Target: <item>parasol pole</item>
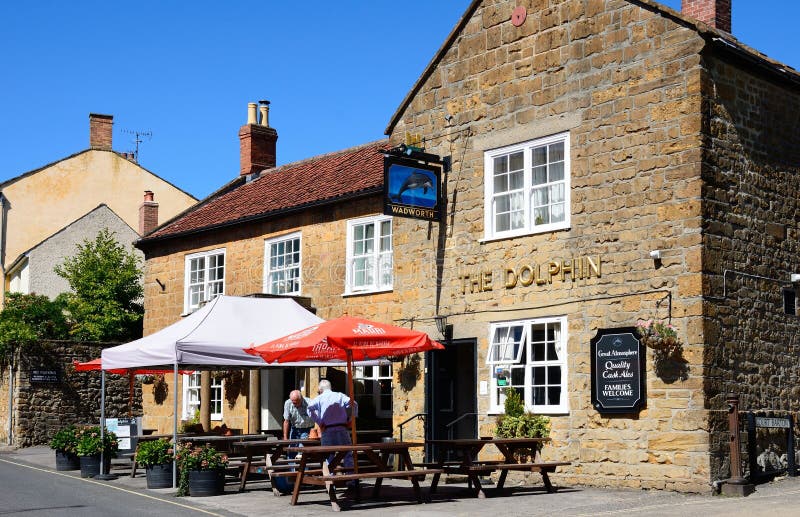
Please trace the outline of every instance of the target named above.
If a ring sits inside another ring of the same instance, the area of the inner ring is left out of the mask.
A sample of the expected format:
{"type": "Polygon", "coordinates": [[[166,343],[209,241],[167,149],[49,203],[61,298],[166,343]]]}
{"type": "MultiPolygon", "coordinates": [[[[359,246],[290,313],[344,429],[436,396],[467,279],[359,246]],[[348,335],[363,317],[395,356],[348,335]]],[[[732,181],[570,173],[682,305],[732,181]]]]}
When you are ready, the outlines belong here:
{"type": "MultiPolygon", "coordinates": [[[[353,354],[351,349],[346,349],[347,361],[347,380],[349,388],[350,407],[351,417],[351,442],[356,445],[357,439],[356,425],[354,392],[353,369],[353,354]]],[[[353,462],[354,472],[358,475],[358,458],[357,453],[353,450],[353,462]]]]}
{"type": "Polygon", "coordinates": [[[352,350],[346,350],[347,360],[347,381],[349,389],[349,393],[351,417],[351,440],[353,444],[357,444],[356,429],[356,419],[354,415],[354,392],[353,369],[353,359],[352,350]]]}

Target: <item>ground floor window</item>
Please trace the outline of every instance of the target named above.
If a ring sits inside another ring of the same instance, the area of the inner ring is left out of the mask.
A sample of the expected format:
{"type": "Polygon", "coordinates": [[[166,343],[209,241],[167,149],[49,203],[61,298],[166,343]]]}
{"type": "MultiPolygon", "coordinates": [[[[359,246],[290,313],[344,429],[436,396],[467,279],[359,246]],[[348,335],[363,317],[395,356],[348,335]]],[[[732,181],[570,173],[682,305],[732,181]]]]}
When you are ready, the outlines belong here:
{"type": "Polygon", "coordinates": [[[183,418],[186,420],[192,420],[197,414],[199,417],[200,403],[201,377],[199,372],[196,372],[189,375],[183,375],[183,418]]]}
{"type": "Polygon", "coordinates": [[[491,368],[490,395],[490,412],[502,413],[505,400],[505,389],[510,388],[515,389],[523,399],[527,410],[537,413],[566,413],[568,409],[567,393],[566,328],[566,317],[556,317],[506,322],[499,322],[491,325],[487,364],[491,368]]]}
{"type": "MultiPolygon", "coordinates": [[[[188,420],[192,420],[199,415],[201,404],[201,375],[199,371],[191,374],[183,376],[183,419],[188,420]]],[[[211,377],[211,393],[209,402],[210,406],[211,420],[222,420],[223,412],[223,382],[221,377],[211,377]]]]}
{"type": "Polygon", "coordinates": [[[379,418],[392,418],[392,365],[377,365],[375,366],[361,366],[355,367],[353,377],[356,388],[356,399],[359,405],[359,416],[371,414],[370,408],[374,408],[374,417],[379,418]]]}

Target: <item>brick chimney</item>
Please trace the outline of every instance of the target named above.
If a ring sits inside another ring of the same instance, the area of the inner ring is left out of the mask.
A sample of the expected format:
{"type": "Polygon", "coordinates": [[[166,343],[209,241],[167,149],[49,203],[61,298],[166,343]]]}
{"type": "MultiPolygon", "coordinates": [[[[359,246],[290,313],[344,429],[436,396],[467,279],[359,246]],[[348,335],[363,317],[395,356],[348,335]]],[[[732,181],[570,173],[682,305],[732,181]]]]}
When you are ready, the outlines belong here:
{"type": "Polygon", "coordinates": [[[158,203],[154,201],[154,193],[148,190],[144,192],[144,200],[139,209],[139,233],[141,237],[153,231],[158,225],[158,203]]]}
{"type": "Polygon", "coordinates": [[[732,0],[682,0],[682,13],[705,23],[710,26],[726,32],[730,33],[732,28],[731,24],[732,0]]]}
{"type": "Polygon", "coordinates": [[[268,121],[269,101],[264,100],[259,101],[261,112],[260,122],[258,118],[257,103],[248,103],[248,116],[247,123],[241,127],[239,132],[240,144],[240,175],[247,175],[260,172],[265,169],[272,168],[276,166],[276,143],[278,136],[276,130],[270,127],[268,121]]]}
{"type": "Polygon", "coordinates": [[[90,148],[98,150],[112,150],[112,137],[113,115],[109,115],[89,113],[90,129],[90,148]]]}

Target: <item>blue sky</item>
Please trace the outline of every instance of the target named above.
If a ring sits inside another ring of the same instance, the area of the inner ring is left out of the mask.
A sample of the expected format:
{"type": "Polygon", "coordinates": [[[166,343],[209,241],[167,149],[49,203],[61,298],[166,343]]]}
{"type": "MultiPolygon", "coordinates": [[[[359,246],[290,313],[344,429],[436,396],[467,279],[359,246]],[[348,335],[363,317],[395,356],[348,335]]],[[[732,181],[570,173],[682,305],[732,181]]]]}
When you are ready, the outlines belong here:
{"type": "MultiPolygon", "coordinates": [[[[246,103],[263,99],[271,100],[270,124],[278,131],[278,163],[282,164],[382,138],[388,120],[466,8],[470,0],[439,0],[306,2],[250,1],[224,2],[201,0],[191,3],[172,0],[62,1],[47,0],[32,2],[3,2],[0,6],[0,148],[0,182],[87,148],[89,112],[114,114],[114,150],[133,150],[133,136],[125,131],[151,131],[153,136],[140,145],[140,164],[201,199],[239,173],[238,129],[246,120],[246,103]]],[[[733,32],[741,41],[795,68],[800,67],[799,44],[793,36],[800,14],[800,2],[793,0],[733,0],[733,32]]],[[[670,0],[661,3],[679,10],[681,0],[670,0]]]]}

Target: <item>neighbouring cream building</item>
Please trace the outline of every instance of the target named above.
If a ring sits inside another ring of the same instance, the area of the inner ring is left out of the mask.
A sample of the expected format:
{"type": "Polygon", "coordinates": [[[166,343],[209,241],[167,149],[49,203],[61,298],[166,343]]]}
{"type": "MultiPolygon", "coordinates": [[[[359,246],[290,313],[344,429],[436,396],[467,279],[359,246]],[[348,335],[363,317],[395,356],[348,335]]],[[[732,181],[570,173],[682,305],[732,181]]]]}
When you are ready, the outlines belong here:
{"type": "Polygon", "coordinates": [[[89,114],[89,148],[45,166],[22,174],[0,183],[0,265],[3,270],[5,290],[28,293],[35,292],[53,297],[68,287],[51,269],[74,251],[74,245],[93,238],[103,226],[115,231],[120,242],[128,245],[140,235],[157,226],[158,220],[165,221],[194,204],[195,198],[136,163],[132,154],[112,151],[113,119],[111,115],[89,114]],[[140,220],[145,212],[149,227],[141,227],[140,220]],[[46,246],[48,242],[58,242],[58,246],[46,246]],[[64,241],[67,236],[75,236],[68,242],[64,241]]]}
{"type": "MultiPolygon", "coordinates": [[[[740,393],[744,409],[768,409],[795,416],[800,408],[796,296],[800,148],[797,127],[800,74],[742,44],[731,33],[729,0],[685,0],[682,14],[651,0],[473,1],[392,117],[384,141],[274,168],[276,133],[251,105],[248,123],[240,131],[243,160],[239,178],[137,243],[146,255],[145,332],[157,331],[216,294],[266,293],[304,297],[323,319],[348,314],[414,327],[445,341],[446,350],[393,363],[391,372],[369,372],[369,386],[390,386],[385,406],[378,390],[376,408],[391,407],[392,431],[409,439],[490,435],[508,387],[518,390],[529,410],[550,416],[552,442],[543,450],[546,458],[572,462],[553,477],[563,483],[705,492],[712,481],[729,477],[726,392],[740,393]],[[646,349],[641,404],[636,409],[609,415],[594,402],[593,340],[604,331],[631,328],[649,318],[674,325],[683,351],[663,362],[646,349]],[[382,154],[407,142],[451,162],[442,179],[442,218],[433,222],[383,215],[382,154]]],[[[263,372],[249,374],[250,393],[262,396],[258,406],[241,397],[232,406],[223,404],[225,387],[208,377],[185,378],[176,393],[188,401],[206,389],[214,403],[203,420],[254,431],[268,427],[270,399],[283,399],[298,375],[276,382],[271,394],[263,372]]],[[[154,404],[145,391],[145,411],[164,430],[172,403],[154,404]]]]}

